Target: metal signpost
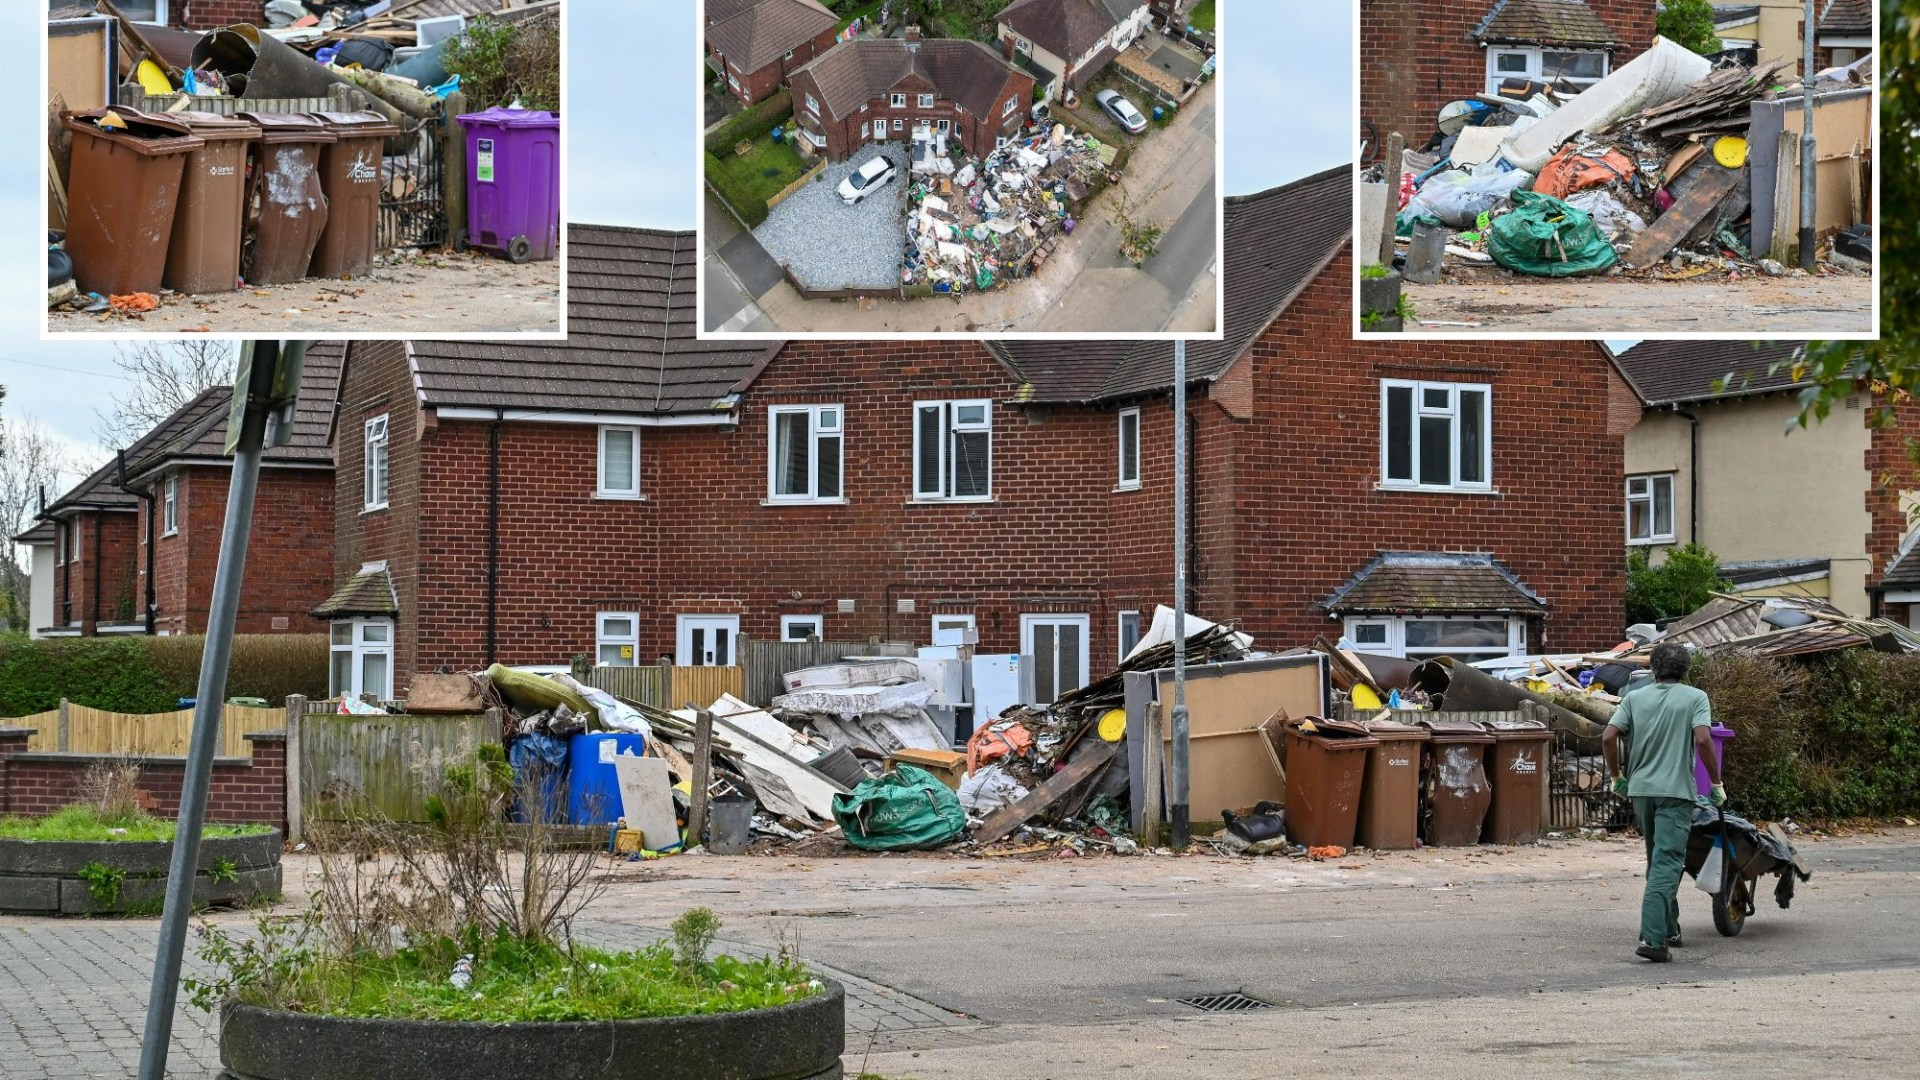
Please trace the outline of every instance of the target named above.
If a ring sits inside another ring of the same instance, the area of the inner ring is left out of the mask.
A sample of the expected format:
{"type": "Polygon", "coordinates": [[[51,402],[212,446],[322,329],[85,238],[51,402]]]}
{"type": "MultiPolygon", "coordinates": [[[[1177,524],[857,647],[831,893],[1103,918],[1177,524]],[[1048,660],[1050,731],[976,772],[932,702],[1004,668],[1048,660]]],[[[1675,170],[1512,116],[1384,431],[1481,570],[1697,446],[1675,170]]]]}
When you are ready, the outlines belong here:
{"type": "Polygon", "coordinates": [[[154,966],[138,1074],[139,1080],[164,1080],[213,760],[217,749],[241,583],[262,450],[266,445],[283,446],[289,440],[306,341],[243,343],[228,423],[226,446],[234,458],[222,538],[199,677],[192,732],[170,862],[160,936],[154,966]]]}
{"type": "Polygon", "coordinates": [[[1186,353],[1184,340],[1174,341],[1174,509],[1175,547],[1173,624],[1174,646],[1174,702],[1170,719],[1171,751],[1170,758],[1172,795],[1170,809],[1173,849],[1186,850],[1190,841],[1189,769],[1189,720],[1185,694],[1186,647],[1185,617],[1187,604],[1186,567],[1188,541],[1186,527],[1187,478],[1186,353]]]}

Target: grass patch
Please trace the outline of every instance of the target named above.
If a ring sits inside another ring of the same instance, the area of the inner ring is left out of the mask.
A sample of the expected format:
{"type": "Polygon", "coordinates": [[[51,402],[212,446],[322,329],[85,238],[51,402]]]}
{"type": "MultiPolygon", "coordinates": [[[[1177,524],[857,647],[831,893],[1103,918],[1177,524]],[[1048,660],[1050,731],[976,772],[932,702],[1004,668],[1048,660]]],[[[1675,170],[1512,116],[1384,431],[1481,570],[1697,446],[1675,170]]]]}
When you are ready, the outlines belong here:
{"type": "Polygon", "coordinates": [[[1216,28],[1216,0],[1200,0],[1190,14],[1188,22],[1193,29],[1212,34],[1216,28]]]}
{"type": "Polygon", "coordinates": [[[754,140],[752,152],[743,156],[728,151],[707,154],[706,161],[708,179],[752,226],[765,219],[767,200],[800,178],[808,168],[789,141],[775,143],[769,135],[754,140]]]}
{"type": "MultiPolygon", "coordinates": [[[[50,816],[39,818],[11,817],[0,818],[0,838],[42,841],[171,841],[176,830],[176,821],[143,814],[103,818],[94,808],[87,806],[69,806],[50,816]]],[[[272,830],[268,825],[208,825],[203,829],[202,837],[228,837],[265,833],[272,830]]]]}
{"type": "Polygon", "coordinates": [[[883,5],[883,0],[872,0],[872,2],[864,4],[850,10],[840,18],[836,25],[836,32],[844,31],[857,19],[870,18],[877,13],[883,5]]]}
{"type": "Polygon", "coordinates": [[[238,999],[254,1004],[342,1017],[485,1022],[491,1023],[589,1021],[727,1013],[783,1005],[813,997],[824,989],[800,965],[784,957],[744,960],[723,956],[688,967],[668,943],[630,952],[611,952],[575,945],[569,953],[554,945],[530,943],[503,936],[485,942],[444,940],[392,954],[313,959],[288,973],[288,977],[238,989],[238,999]],[[449,980],[457,962],[472,955],[471,984],[462,990],[449,980]]]}

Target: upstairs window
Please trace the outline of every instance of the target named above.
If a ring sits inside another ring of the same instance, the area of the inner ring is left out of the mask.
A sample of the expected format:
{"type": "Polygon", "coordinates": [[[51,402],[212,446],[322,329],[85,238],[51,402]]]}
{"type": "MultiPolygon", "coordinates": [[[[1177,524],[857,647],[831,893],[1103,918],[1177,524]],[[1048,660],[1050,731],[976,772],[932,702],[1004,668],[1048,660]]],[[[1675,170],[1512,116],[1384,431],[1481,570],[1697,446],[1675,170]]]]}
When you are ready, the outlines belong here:
{"type": "Polygon", "coordinates": [[[904,108],[906,104],[906,95],[903,91],[896,93],[892,93],[890,97],[890,103],[893,108],[904,108]]]}
{"type": "Polygon", "coordinates": [[[816,98],[810,93],[805,95],[805,99],[807,111],[817,117],[819,113],[819,107],[816,98]]]}
{"type": "Polygon", "coordinates": [[[636,498],[640,495],[638,474],[640,433],[638,428],[609,426],[600,428],[597,496],[608,498],[636,498]]]}
{"type": "Polygon", "coordinates": [[[177,474],[169,473],[165,479],[163,487],[163,503],[162,536],[174,536],[178,530],[178,523],[177,474]]]}
{"type": "Polygon", "coordinates": [[[1491,388],[1483,384],[1383,380],[1381,384],[1382,435],[1381,450],[1382,487],[1442,491],[1491,491],[1491,388]]]}
{"type": "Polygon", "coordinates": [[[364,439],[363,492],[363,510],[370,511],[385,509],[388,505],[389,453],[389,416],[384,414],[366,421],[364,439]]]}
{"type": "Polygon", "coordinates": [[[1018,95],[1007,98],[1003,108],[1003,117],[1010,115],[1014,112],[1018,104],[1018,95]]]}
{"type": "Polygon", "coordinates": [[[770,407],[769,458],[769,502],[836,502],[842,500],[843,409],[836,405],[778,406],[770,407]]]}
{"type": "Polygon", "coordinates": [[[987,500],[991,494],[991,402],[984,400],[921,402],[915,404],[914,449],[914,498],[922,500],[987,500]]]}
{"type": "Polygon", "coordinates": [[[918,95],[918,107],[923,108],[930,108],[934,106],[935,102],[935,95],[931,93],[922,93],[918,95]]]}
{"type": "Polygon", "coordinates": [[[1140,487],[1140,409],[1123,409],[1118,415],[1118,486],[1123,489],[1131,489],[1140,487]]]}
{"type": "Polygon", "coordinates": [[[1628,543],[1633,544],[1658,544],[1674,542],[1674,475],[1669,473],[1627,477],[1626,482],[1628,543]]]}

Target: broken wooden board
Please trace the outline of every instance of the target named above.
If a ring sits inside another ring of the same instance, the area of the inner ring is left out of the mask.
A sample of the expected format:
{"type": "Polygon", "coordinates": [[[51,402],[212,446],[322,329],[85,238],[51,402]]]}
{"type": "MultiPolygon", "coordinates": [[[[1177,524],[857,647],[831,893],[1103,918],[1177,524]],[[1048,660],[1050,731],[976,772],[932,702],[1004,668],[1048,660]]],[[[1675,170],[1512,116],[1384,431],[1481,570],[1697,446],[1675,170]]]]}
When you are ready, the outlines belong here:
{"type": "Polygon", "coordinates": [[[1714,211],[1738,183],[1739,172],[1719,166],[1703,164],[1700,168],[1711,168],[1711,172],[1683,195],[1644,232],[1638,237],[1621,262],[1629,268],[1645,268],[1662,259],[1690,232],[1714,211]]]}
{"type": "Polygon", "coordinates": [[[1055,803],[1066,797],[1100,771],[1113,757],[1117,744],[1102,742],[1093,743],[1079,758],[1037,786],[1024,797],[988,816],[974,838],[982,843],[993,843],[1003,838],[1055,803]]]}
{"type": "Polygon", "coordinates": [[[673,800],[668,764],[664,759],[617,753],[613,760],[621,801],[621,816],[627,821],[627,827],[642,832],[647,848],[658,850],[671,848],[680,842],[680,830],[673,800]]]}
{"type": "Polygon", "coordinates": [[[833,796],[845,792],[844,788],[802,763],[798,762],[746,731],[732,726],[729,720],[715,716],[713,721],[716,734],[725,733],[736,748],[732,755],[744,766],[752,766],[778,777],[791,789],[795,797],[814,818],[832,821],[833,796]]]}

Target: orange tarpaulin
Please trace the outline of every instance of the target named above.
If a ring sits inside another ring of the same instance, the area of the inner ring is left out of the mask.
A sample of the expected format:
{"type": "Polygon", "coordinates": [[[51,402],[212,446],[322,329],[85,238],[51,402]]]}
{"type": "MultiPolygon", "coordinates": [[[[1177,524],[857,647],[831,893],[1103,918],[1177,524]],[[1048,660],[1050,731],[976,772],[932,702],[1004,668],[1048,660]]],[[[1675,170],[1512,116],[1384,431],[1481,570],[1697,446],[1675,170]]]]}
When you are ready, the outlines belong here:
{"type": "Polygon", "coordinates": [[[1616,149],[1582,152],[1570,146],[1561,150],[1550,159],[1537,175],[1532,186],[1533,191],[1561,199],[1577,192],[1629,179],[1634,171],[1634,164],[1626,154],[1616,149]]]}

